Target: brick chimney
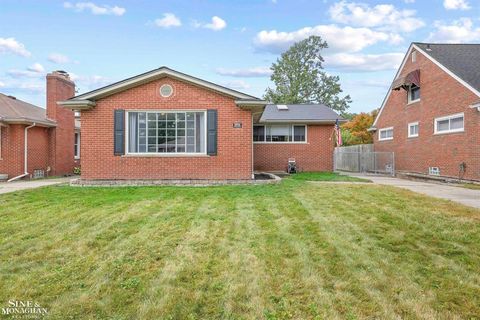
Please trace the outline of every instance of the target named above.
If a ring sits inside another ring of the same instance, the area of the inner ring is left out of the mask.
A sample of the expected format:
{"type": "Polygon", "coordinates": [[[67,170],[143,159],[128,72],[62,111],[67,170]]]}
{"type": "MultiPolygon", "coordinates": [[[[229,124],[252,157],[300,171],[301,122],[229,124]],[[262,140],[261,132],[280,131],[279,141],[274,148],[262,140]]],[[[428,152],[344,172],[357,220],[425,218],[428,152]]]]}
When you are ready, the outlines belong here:
{"type": "Polygon", "coordinates": [[[48,119],[56,121],[57,126],[50,131],[50,147],[49,154],[51,170],[50,175],[63,175],[72,173],[75,165],[74,158],[75,119],[73,111],[58,106],[57,102],[69,99],[75,95],[75,84],[70,78],[67,72],[63,71],[54,71],[46,75],[47,86],[46,84],[46,114],[48,119]]]}

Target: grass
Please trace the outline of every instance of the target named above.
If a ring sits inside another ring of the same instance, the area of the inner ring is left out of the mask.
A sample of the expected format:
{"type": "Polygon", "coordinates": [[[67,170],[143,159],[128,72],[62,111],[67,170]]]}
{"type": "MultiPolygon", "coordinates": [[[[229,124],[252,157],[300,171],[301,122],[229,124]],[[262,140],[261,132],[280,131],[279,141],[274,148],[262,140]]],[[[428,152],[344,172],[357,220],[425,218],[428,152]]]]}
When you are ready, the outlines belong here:
{"type": "Polygon", "coordinates": [[[371,182],[371,180],[354,177],[347,176],[332,172],[303,172],[295,174],[290,176],[292,179],[302,181],[329,181],[336,182],[334,181],[341,182],[371,182]]]}
{"type": "Polygon", "coordinates": [[[465,184],[461,184],[461,187],[474,190],[480,190],[480,184],[466,183],[465,184]]]}
{"type": "Polygon", "coordinates": [[[81,188],[57,186],[0,195],[0,307],[5,307],[9,299],[32,300],[49,309],[49,319],[380,319],[411,318],[434,319],[477,318],[480,313],[480,211],[387,186],[343,184],[313,184],[288,178],[279,185],[210,187],[81,188]]]}

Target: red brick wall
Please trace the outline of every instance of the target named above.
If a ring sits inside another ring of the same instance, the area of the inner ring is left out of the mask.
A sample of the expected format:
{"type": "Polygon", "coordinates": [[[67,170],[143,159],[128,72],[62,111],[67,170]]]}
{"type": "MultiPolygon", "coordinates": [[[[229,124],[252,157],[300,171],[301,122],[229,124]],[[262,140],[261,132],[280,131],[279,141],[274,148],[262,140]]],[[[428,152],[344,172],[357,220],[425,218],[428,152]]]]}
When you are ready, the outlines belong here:
{"type": "Polygon", "coordinates": [[[82,178],[87,179],[251,179],[252,167],[252,122],[251,112],[242,110],[236,106],[233,99],[193,85],[170,78],[162,78],[99,100],[95,108],[89,111],[84,111],[81,116],[82,126],[81,160],[82,164],[82,178]],[[217,156],[155,156],[151,157],[133,156],[113,156],[113,119],[114,109],[137,110],[195,110],[218,109],[218,141],[217,156]],[[168,98],[164,98],[159,95],[159,87],[165,83],[170,83],[174,88],[174,95],[168,98]],[[233,128],[233,122],[242,122],[243,127],[239,129],[233,128]]]}
{"type": "Polygon", "coordinates": [[[1,137],[2,141],[1,148],[0,173],[4,174],[8,174],[9,178],[17,176],[24,172],[24,125],[9,125],[1,128],[1,137]]]}
{"type": "Polygon", "coordinates": [[[254,143],[254,166],[255,170],[264,171],[286,171],[288,162],[288,158],[295,158],[298,171],[333,171],[333,158],[334,142],[330,139],[334,125],[318,126],[320,125],[308,125],[307,130],[307,143],[254,143]]]}
{"type": "Polygon", "coordinates": [[[458,177],[460,163],[464,162],[468,165],[464,178],[480,180],[480,113],[468,107],[479,101],[478,97],[420,53],[417,53],[417,61],[413,64],[409,56],[400,75],[404,75],[416,69],[421,69],[421,101],[407,105],[407,94],[406,90],[392,91],[390,96],[376,124],[377,129],[394,126],[394,139],[389,141],[378,141],[378,130],[374,136],[375,151],[395,151],[396,169],[411,172],[428,173],[428,167],[439,167],[442,175],[447,176],[458,177]],[[464,112],[465,132],[434,135],[434,118],[455,114],[464,112]],[[419,121],[419,138],[407,138],[408,123],[419,121]]]}
{"type": "Polygon", "coordinates": [[[57,121],[57,127],[52,129],[50,133],[50,162],[52,169],[51,175],[59,175],[70,174],[73,172],[73,168],[76,164],[74,158],[74,112],[65,108],[58,106],[57,101],[67,100],[75,95],[75,87],[74,83],[63,76],[54,72],[47,75],[47,118],[57,121]]]}
{"type": "MultiPolygon", "coordinates": [[[[2,145],[0,165],[0,173],[4,174],[8,174],[10,179],[24,173],[24,133],[25,125],[10,125],[6,127],[2,127],[1,132],[2,145]]],[[[46,170],[48,166],[48,145],[49,141],[48,134],[48,128],[36,127],[28,129],[28,172],[32,174],[34,169],[41,169],[46,170]]]]}

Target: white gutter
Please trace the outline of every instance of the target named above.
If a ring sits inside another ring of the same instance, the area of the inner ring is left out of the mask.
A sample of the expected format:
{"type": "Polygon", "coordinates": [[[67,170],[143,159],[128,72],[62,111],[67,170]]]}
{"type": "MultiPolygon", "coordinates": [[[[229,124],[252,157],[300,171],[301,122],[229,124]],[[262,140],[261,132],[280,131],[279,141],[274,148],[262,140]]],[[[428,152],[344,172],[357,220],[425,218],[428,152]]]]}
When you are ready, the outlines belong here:
{"type": "Polygon", "coordinates": [[[24,136],[24,172],[23,174],[13,178],[10,179],[6,182],[11,182],[17,180],[26,176],[29,175],[28,170],[28,129],[32,128],[36,126],[36,123],[33,123],[32,125],[25,127],[24,136]]]}

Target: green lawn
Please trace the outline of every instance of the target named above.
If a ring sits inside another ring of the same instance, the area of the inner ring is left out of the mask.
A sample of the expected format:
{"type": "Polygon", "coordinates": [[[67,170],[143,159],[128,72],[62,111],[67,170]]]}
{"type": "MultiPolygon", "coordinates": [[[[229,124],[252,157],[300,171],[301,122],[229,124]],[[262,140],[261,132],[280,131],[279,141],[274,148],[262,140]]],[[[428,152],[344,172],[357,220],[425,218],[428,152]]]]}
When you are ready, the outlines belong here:
{"type": "Polygon", "coordinates": [[[303,181],[323,181],[346,182],[372,182],[369,180],[360,178],[352,177],[345,175],[341,175],[337,173],[331,172],[300,172],[302,173],[292,174],[290,177],[291,179],[303,181]]]}
{"type": "Polygon", "coordinates": [[[480,316],[480,211],[387,186],[342,184],[317,184],[288,178],[279,185],[208,187],[80,188],[60,186],[0,195],[0,307],[5,307],[9,299],[32,300],[49,309],[49,319],[358,319],[373,318],[384,319],[407,318],[437,319],[474,318],[480,316]]]}

